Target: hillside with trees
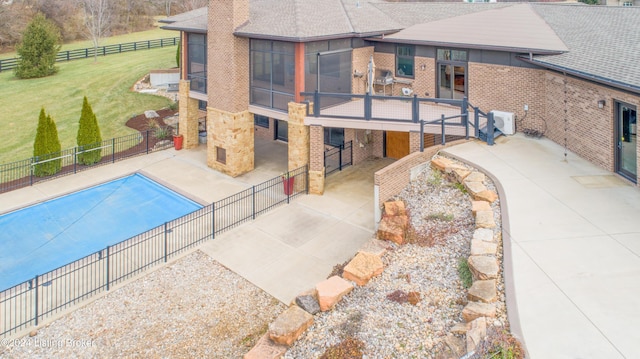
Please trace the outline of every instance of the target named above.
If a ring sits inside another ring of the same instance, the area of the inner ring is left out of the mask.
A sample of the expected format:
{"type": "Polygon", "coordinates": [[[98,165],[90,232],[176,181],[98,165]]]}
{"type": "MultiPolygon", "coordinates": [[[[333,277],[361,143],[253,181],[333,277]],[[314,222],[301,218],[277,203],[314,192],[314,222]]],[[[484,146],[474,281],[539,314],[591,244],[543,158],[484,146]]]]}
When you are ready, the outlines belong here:
{"type": "Polygon", "coordinates": [[[208,0],[107,0],[0,0],[0,52],[12,51],[20,41],[27,26],[37,14],[41,13],[58,27],[63,43],[79,40],[91,40],[95,33],[96,7],[100,7],[100,16],[106,16],[106,23],[102,25],[105,32],[100,37],[146,30],[153,27],[155,16],[169,16],[202,7],[207,5],[208,0]]]}

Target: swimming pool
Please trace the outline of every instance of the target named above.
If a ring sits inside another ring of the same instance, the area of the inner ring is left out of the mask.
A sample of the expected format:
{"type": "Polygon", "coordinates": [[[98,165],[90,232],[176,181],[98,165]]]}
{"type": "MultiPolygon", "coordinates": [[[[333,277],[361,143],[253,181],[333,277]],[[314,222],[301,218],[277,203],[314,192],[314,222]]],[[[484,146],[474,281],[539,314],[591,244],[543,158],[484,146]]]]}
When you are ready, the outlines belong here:
{"type": "Polygon", "coordinates": [[[102,249],[109,245],[115,244],[199,209],[201,205],[182,196],[140,174],[134,174],[129,176],[15,211],[0,216],[0,290],[6,289],[102,249]]]}

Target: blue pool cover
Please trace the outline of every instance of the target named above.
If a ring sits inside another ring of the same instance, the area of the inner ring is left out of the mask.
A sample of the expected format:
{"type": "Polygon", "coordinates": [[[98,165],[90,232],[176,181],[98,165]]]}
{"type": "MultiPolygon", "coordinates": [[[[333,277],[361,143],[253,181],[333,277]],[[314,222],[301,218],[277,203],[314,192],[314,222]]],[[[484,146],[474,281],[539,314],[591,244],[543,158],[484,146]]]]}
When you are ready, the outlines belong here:
{"type": "Polygon", "coordinates": [[[139,174],[136,174],[9,213],[0,216],[0,291],[16,285],[100,250],[199,209],[202,206],[170,190],[139,174]]]}

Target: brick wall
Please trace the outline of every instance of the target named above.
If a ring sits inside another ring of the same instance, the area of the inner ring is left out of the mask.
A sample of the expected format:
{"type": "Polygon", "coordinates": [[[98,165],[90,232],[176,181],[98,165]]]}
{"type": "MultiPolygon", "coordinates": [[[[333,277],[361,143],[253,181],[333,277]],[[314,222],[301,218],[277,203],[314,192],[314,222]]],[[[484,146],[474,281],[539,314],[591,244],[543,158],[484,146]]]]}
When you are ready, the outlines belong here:
{"type": "Polygon", "coordinates": [[[269,128],[267,128],[260,126],[255,125],[255,138],[257,138],[265,140],[273,140],[274,138],[275,125],[275,121],[273,118],[269,118],[269,128]]]}
{"type": "Polygon", "coordinates": [[[511,112],[515,113],[517,117],[516,125],[518,131],[527,128],[539,130],[543,130],[546,113],[546,103],[544,94],[545,86],[545,70],[540,70],[497,65],[484,64],[469,62],[468,67],[468,97],[470,102],[484,112],[495,110],[511,112]],[[530,110],[525,114],[524,107],[526,103],[530,110]]]}
{"type": "Polygon", "coordinates": [[[345,143],[352,141],[353,156],[352,161],[354,166],[373,156],[373,145],[371,140],[373,135],[367,134],[365,130],[345,129],[345,143]]]}
{"type": "Polygon", "coordinates": [[[352,54],[352,70],[363,74],[363,77],[359,78],[353,78],[352,83],[352,93],[364,94],[366,91],[366,85],[368,69],[368,64],[371,56],[374,52],[374,46],[369,47],[365,47],[361,48],[353,49],[352,54]]]}
{"type": "Polygon", "coordinates": [[[611,171],[615,170],[615,109],[614,104],[616,100],[632,104],[640,108],[640,96],[635,96],[586,81],[566,76],[555,72],[547,71],[545,77],[547,112],[546,121],[547,129],[544,135],[564,147],[566,137],[567,148],[573,152],[604,169],[611,171]],[[606,104],[603,109],[598,108],[598,100],[605,100],[606,104]],[[567,110],[565,119],[565,81],[566,87],[567,110]]]}
{"type": "Polygon", "coordinates": [[[444,148],[467,142],[464,140],[460,140],[454,142],[448,143],[444,146],[440,145],[427,148],[422,152],[415,152],[410,154],[382,169],[378,171],[374,174],[374,185],[378,187],[379,191],[378,202],[378,206],[382,206],[384,202],[401,192],[410,182],[410,170],[414,167],[427,162],[439,151],[444,148]]]}
{"type": "Polygon", "coordinates": [[[208,106],[214,108],[229,112],[236,113],[247,110],[249,102],[249,39],[233,36],[234,29],[249,19],[249,0],[235,1],[209,0],[208,23],[208,72],[207,76],[208,80],[208,106]]]}

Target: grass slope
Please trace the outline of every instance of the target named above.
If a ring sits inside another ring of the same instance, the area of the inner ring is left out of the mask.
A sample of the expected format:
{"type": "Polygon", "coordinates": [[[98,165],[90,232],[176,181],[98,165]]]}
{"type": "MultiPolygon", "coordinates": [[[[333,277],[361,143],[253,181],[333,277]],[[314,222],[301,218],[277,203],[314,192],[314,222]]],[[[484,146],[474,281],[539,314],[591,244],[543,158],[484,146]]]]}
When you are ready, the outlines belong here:
{"type": "Polygon", "coordinates": [[[146,75],[150,70],[174,67],[176,48],[172,47],[125,53],[98,58],[98,62],[94,63],[93,59],[79,60],[59,64],[59,74],[45,78],[26,80],[17,80],[12,71],[0,73],[0,128],[4,130],[4,139],[0,144],[0,163],[7,163],[31,157],[36,130],[39,111],[43,106],[56,122],[63,149],[75,146],[75,141],[82,105],[83,96],[87,96],[97,117],[103,139],[121,136],[135,132],[125,126],[126,121],[134,115],[149,109],[158,109],[167,107],[171,101],[163,97],[132,92],[130,89],[136,81],[146,75]]]}

